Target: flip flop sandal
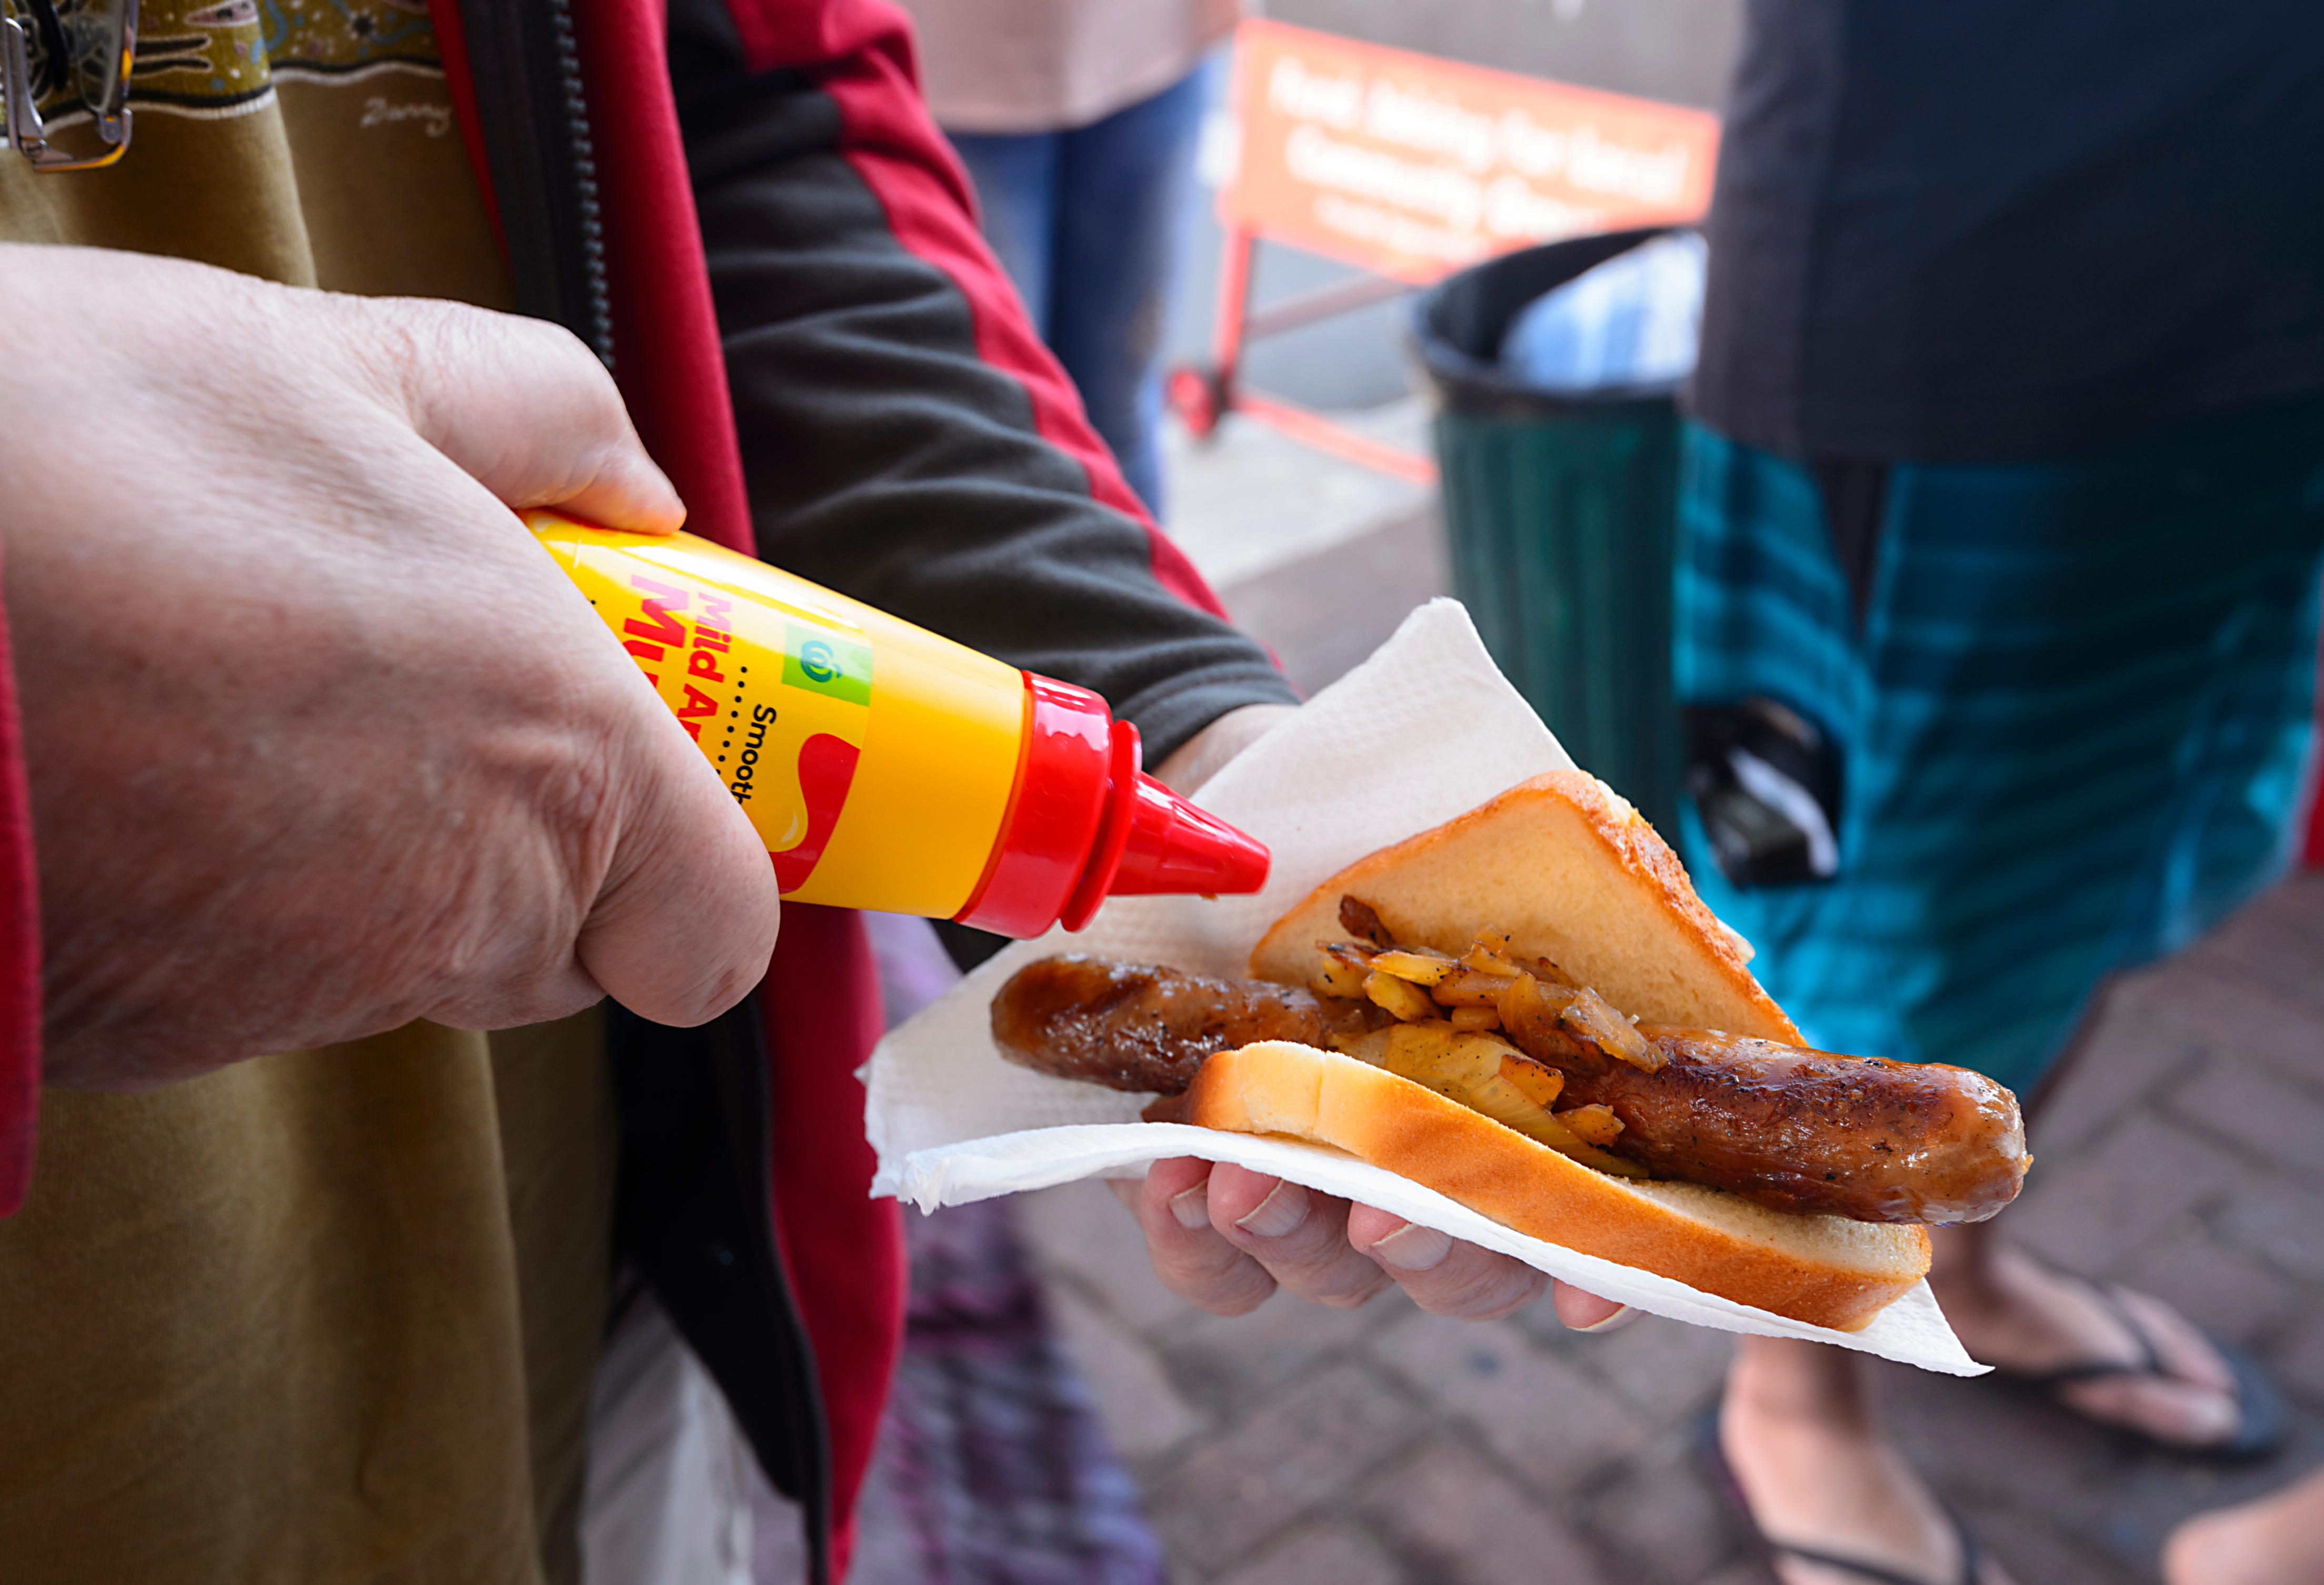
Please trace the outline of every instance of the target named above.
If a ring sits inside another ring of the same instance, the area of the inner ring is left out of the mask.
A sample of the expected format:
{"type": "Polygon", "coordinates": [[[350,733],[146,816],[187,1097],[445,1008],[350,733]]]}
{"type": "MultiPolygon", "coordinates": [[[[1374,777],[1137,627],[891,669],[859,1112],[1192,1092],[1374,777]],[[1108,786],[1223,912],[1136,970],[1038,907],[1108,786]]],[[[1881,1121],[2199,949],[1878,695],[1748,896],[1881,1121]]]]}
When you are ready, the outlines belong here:
{"type": "MultiPolygon", "coordinates": [[[[1720,1442],[1718,1409],[1715,1405],[1696,1422],[1695,1452],[1703,1470],[1742,1529],[1752,1550],[1771,1571],[1786,1559],[1850,1575],[1877,1585],[1940,1585],[1923,1577],[1905,1574],[1878,1564],[1772,1539],[1762,1529],[1720,1442]]],[[[1944,1585],[1978,1585],[1983,1563],[1983,1550],[1961,1517],[1948,1504],[1944,1511],[1956,1534],[1961,1566],[1954,1580],[1944,1585]]]]}
{"type": "Polygon", "coordinates": [[[2205,1331],[2202,1335],[2231,1371],[2240,1418],[2235,1433],[2222,1443],[2191,1444],[2155,1436],[2135,1425],[2090,1414],[2059,1396],[2059,1387],[2095,1380],[2149,1377],[2166,1381],[2188,1382],[2165,1366],[2152,1332],[2112,1286],[2050,1266],[2049,1270],[2085,1289],[2133,1341],[2142,1357],[2134,1362],[2089,1361],[2037,1372],[1996,1366],[1994,1377],[2040,1395],[2087,1422],[2180,1457],[2230,1462],[2254,1461],[2276,1451],[2289,1433],[2289,1415],[2284,1402],[2257,1362],[2242,1350],[2205,1331]]]}

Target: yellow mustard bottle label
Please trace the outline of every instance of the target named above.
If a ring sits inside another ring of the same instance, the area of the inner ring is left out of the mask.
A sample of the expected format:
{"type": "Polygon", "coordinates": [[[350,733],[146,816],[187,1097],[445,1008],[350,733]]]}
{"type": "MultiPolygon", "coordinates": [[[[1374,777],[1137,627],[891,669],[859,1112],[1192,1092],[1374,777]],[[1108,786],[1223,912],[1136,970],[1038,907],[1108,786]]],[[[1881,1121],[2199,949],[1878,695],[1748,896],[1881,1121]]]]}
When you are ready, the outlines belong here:
{"type": "Polygon", "coordinates": [[[1006,811],[1024,728],[1024,679],[1013,668],[695,536],[647,537],[592,529],[543,511],[527,520],[704,751],[767,846],[787,899],[943,917],[959,912],[982,874],[1006,811]]]}

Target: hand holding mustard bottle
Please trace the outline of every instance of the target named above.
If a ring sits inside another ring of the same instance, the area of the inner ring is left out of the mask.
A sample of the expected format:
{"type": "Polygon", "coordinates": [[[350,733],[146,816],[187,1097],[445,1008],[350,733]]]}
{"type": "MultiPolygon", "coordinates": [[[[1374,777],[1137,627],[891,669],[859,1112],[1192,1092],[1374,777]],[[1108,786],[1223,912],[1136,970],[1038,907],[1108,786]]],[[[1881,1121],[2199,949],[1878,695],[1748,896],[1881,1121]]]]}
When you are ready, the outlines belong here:
{"type": "Polygon", "coordinates": [[[0,245],[0,279],[10,301],[39,305],[9,331],[13,380],[0,384],[0,540],[42,889],[45,1076],[52,1084],[143,1089],[263,1053],[322,1046],[426,1018],[462,1027],[500,1027],[572,1012],[608,993],[660,1022],[697,1023],[729,1006],[760,979],[777,933],[778,893],[755,836],[669,714],[649,698],[509,507],[557,502],[638,529],[675,528],[682,509],[634,436],[611,379],[577,340],[548,325],[449,304],[327,295],[173,260],[59,247],[0,245]]]}
{"type": "MultiPolygon", "coordinates": [[[[555,327],[457,306],[300,291],[180,260],[0,244],[0,280],[45,311],[25,317],[10,346],[21,367],[77,372],[0,391],[8,610],[42,887],[46,1079],[60,1085],[143,1089],[264,1052],[321,1046],[424,1018],[481,1028],[558,1017],[608,993],[658,1022],[697,1023],[734,1002],[764,972],[784,884],[806,900],[861,900],[1036,933],[1061,916],[1084,918],[1108,890],[1255,886],[1251,855],[1135,774],[1135,751],[1091,695],[1043,682],[819,592],[790,616],[734,594],[725,650],[711,600],[622,617],[687,635],[684,650],[630,632],[616,653],[573,604],[569,585],[509,509],[553,504],[656,537],[682,510],[641,447],[601,364],[555,327]],[[186,326],[200,327],[202,379],[153,377],[189,366],[186,326]],[[94,438],[136,468],[81,465],[94,438]],[[641,696],[630,670],[655,677],[663,705],[641,696]],[[782,658],[762,670],[744,651],[754,643],[782,658]],[[890,657],[864,676],[857,651],[890,657]]],[[[771,579],[782,576],[735,557],[723,576],[771,579]]]]}

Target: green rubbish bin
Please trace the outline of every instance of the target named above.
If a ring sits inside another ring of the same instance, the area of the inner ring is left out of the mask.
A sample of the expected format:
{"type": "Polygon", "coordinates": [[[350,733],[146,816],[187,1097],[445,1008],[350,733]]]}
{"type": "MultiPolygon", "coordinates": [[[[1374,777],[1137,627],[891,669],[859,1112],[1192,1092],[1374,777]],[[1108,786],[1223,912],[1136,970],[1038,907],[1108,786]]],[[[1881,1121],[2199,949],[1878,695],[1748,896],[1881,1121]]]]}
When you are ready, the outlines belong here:
{"type": "Polygon", "coordinates": [[[1504,375],[1497,356],[1507,327],[1535,298],[1666,229],[1653,228],[1582,237],[1515,253],[1459,273],[1424,294],[1414,309],[1415,347],[1437,403],[1434,430],[1454,585],[1496,661],[1581,766],[1608,781],[1672,839],[1685,767],[1669,670],[1678,426],[1672,385],[1554,395],[1522,387],[1504,375]]]}

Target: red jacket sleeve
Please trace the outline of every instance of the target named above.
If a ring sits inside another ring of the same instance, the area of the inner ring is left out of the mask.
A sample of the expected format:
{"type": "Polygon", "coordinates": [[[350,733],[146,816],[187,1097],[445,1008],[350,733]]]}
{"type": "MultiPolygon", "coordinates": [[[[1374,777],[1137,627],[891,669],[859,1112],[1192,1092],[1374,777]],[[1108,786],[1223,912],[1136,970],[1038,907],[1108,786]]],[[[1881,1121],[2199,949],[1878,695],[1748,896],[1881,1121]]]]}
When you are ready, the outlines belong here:
{"type": "Polygon", "coordinates": [[[11,1215],[22,1203],[29,1186],[33,1151],[40,1065],[40,933],[29,788],[21,752],[21,736],[5,610],[0,610],[0,1216],[11,1215]]]}

